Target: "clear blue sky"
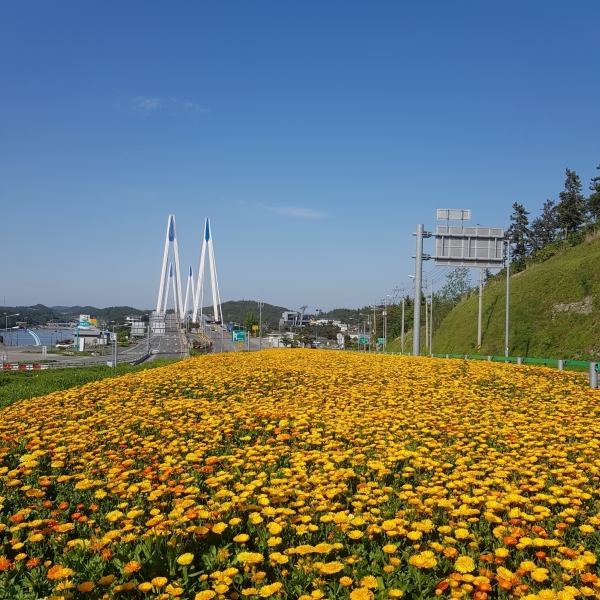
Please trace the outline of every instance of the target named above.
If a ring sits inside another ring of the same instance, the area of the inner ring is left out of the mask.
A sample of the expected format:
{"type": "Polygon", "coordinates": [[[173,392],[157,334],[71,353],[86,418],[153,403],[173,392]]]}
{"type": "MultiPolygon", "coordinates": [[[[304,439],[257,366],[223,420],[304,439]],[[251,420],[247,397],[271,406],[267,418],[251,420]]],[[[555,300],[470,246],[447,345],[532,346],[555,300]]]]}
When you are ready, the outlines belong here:
{"type": "Polygon", "coordinates": [[[579,172],[586,189],[600,162],[600,53],[598,43],[599,1],[421,2],[279,2],[5,1],[0,4],[0,300],[8,305],[53,304],[130,305],[146,309],[156,305],[167,214],[176,214],[182,270],[197,265],[204,217],[211,217],[222,300],[257,299],[291,308],[355,307],[378,301],[400,284],[410,285],[415,224],[435,227],[435,208],[472,208],[474,223],[506,227],[513,202],[521,202],[536,216],[545,199],[559,196],[566,166],[579,172]]]}

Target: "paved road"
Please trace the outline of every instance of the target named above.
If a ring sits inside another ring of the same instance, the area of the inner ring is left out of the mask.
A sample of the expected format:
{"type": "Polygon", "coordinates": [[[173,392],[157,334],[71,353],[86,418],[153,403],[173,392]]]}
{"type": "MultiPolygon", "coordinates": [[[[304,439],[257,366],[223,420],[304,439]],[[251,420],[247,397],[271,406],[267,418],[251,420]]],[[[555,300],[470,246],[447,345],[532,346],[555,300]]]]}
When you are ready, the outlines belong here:
{"type": "MultiPolygon", "coordinates": [[[[211,330],[210,335],[213,345],[213,352],[215,353],[237,351],[257,351],[259,348],[259,342],[258,338],[250,338],[248,346],[248,340],[243,343],[243,347],[240,349],[238,342],[231,342],[231,333],[225,328],[217,327],[217,330],[211,330]]],[[[266,349],[268,346],[267,338],[263,338],[262,343],[262,348],[266,349]]]]}
{"type": "Polygon", "coordinates": [[[152,338],[152,358],[183,358],[189,355],[188,347],[185,335],[179,327],[176,319],[174,315],[170,314],[166,316],[166,332],[164,336],[156,337],[152,338]]]}
{"type": "MultiPolygon", "coordinates": [[[[92,357],[67,356],[55,354],[42,355],[41,346],[14,346],[10,347],[0,348],[0,356],[6,351],[7,363],[32,363],[44,360],[57,364],[99,365],[106,365],[108,361],[112,361],[112,345],[104,349],[104,355],[92,357]]],[[[167,315],[166,324],[166,332],[164,336],[150,336],[150,360],[158,358],[183,358],[188,356],[188,347],[184,336],[178,326],[174,315],[167,315]]],[[[148,347],[148,340],[144,338],[128,348],[118,348],[117,362],[132,362],[146,356],[148,347]]]]}

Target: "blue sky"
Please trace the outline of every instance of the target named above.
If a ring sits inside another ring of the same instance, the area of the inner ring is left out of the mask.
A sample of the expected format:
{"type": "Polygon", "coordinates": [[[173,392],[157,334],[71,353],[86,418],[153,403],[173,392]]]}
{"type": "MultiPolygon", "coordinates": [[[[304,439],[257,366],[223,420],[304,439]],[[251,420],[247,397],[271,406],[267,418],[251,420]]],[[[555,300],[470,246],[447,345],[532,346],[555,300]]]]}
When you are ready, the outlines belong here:
{"type": "Polygon", "coordinates": [[[401,284],[409,287],[416,223],[435,228],[435,208],[472,208],[474,223],[506,227],[513,202],[521,202],[536,216],[546,198],[556,198],[563,187],[565,167],[577,170],[586,188],[600,161],[600,57],[597,26],[600,8],[598,1],[416,2],[98,2],[6,1],[0,4],[0,190],[1,222],[0,301],[7,304],[130,305],[146,309],[156,306],[167,214],[176,214],[182,269],[197,267],[204,217],[211,219],[222,300],[258,299],[292,308],[356,307],[375,302],[401,284]]]}

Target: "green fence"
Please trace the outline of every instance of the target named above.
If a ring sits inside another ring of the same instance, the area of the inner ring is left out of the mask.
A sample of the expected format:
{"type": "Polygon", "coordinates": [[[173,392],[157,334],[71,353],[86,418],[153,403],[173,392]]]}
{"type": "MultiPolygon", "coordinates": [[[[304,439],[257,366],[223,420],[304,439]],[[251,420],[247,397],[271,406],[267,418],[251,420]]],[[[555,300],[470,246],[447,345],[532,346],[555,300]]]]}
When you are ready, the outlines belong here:
{"type": "Polygon", "coordinates": [[[444,354],[435,354],[432,356],[439,358],[453,358],[473,360],[484,360],[494,362],[506,362],[550,366],[558,367],[561,362],[563,367],[584,367],[589,368],[590,362],[586,361],[568,360],[564,360],[540,358],[493,356],[477,355],[466,355],[444,354]]]}

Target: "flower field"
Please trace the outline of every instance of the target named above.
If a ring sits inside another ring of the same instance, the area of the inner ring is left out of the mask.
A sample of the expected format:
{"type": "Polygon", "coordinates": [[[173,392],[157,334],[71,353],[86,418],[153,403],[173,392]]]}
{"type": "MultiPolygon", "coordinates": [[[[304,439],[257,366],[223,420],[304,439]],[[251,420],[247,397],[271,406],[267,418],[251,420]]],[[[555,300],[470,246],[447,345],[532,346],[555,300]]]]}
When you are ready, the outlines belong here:
{"type": "Polygon", "coordinates": [[[146,598],[203,600],[276,598],[313,599],[461,598],[479,600],[516,597],[545,600],[600,597],[597,557],[600,551],[600,397],[579,374],[501,364],[304,350],[275,350],[199,357],[158,369],[100,381],[15,404],[0,412],[0,598],[9,600],[146,598]]]}

